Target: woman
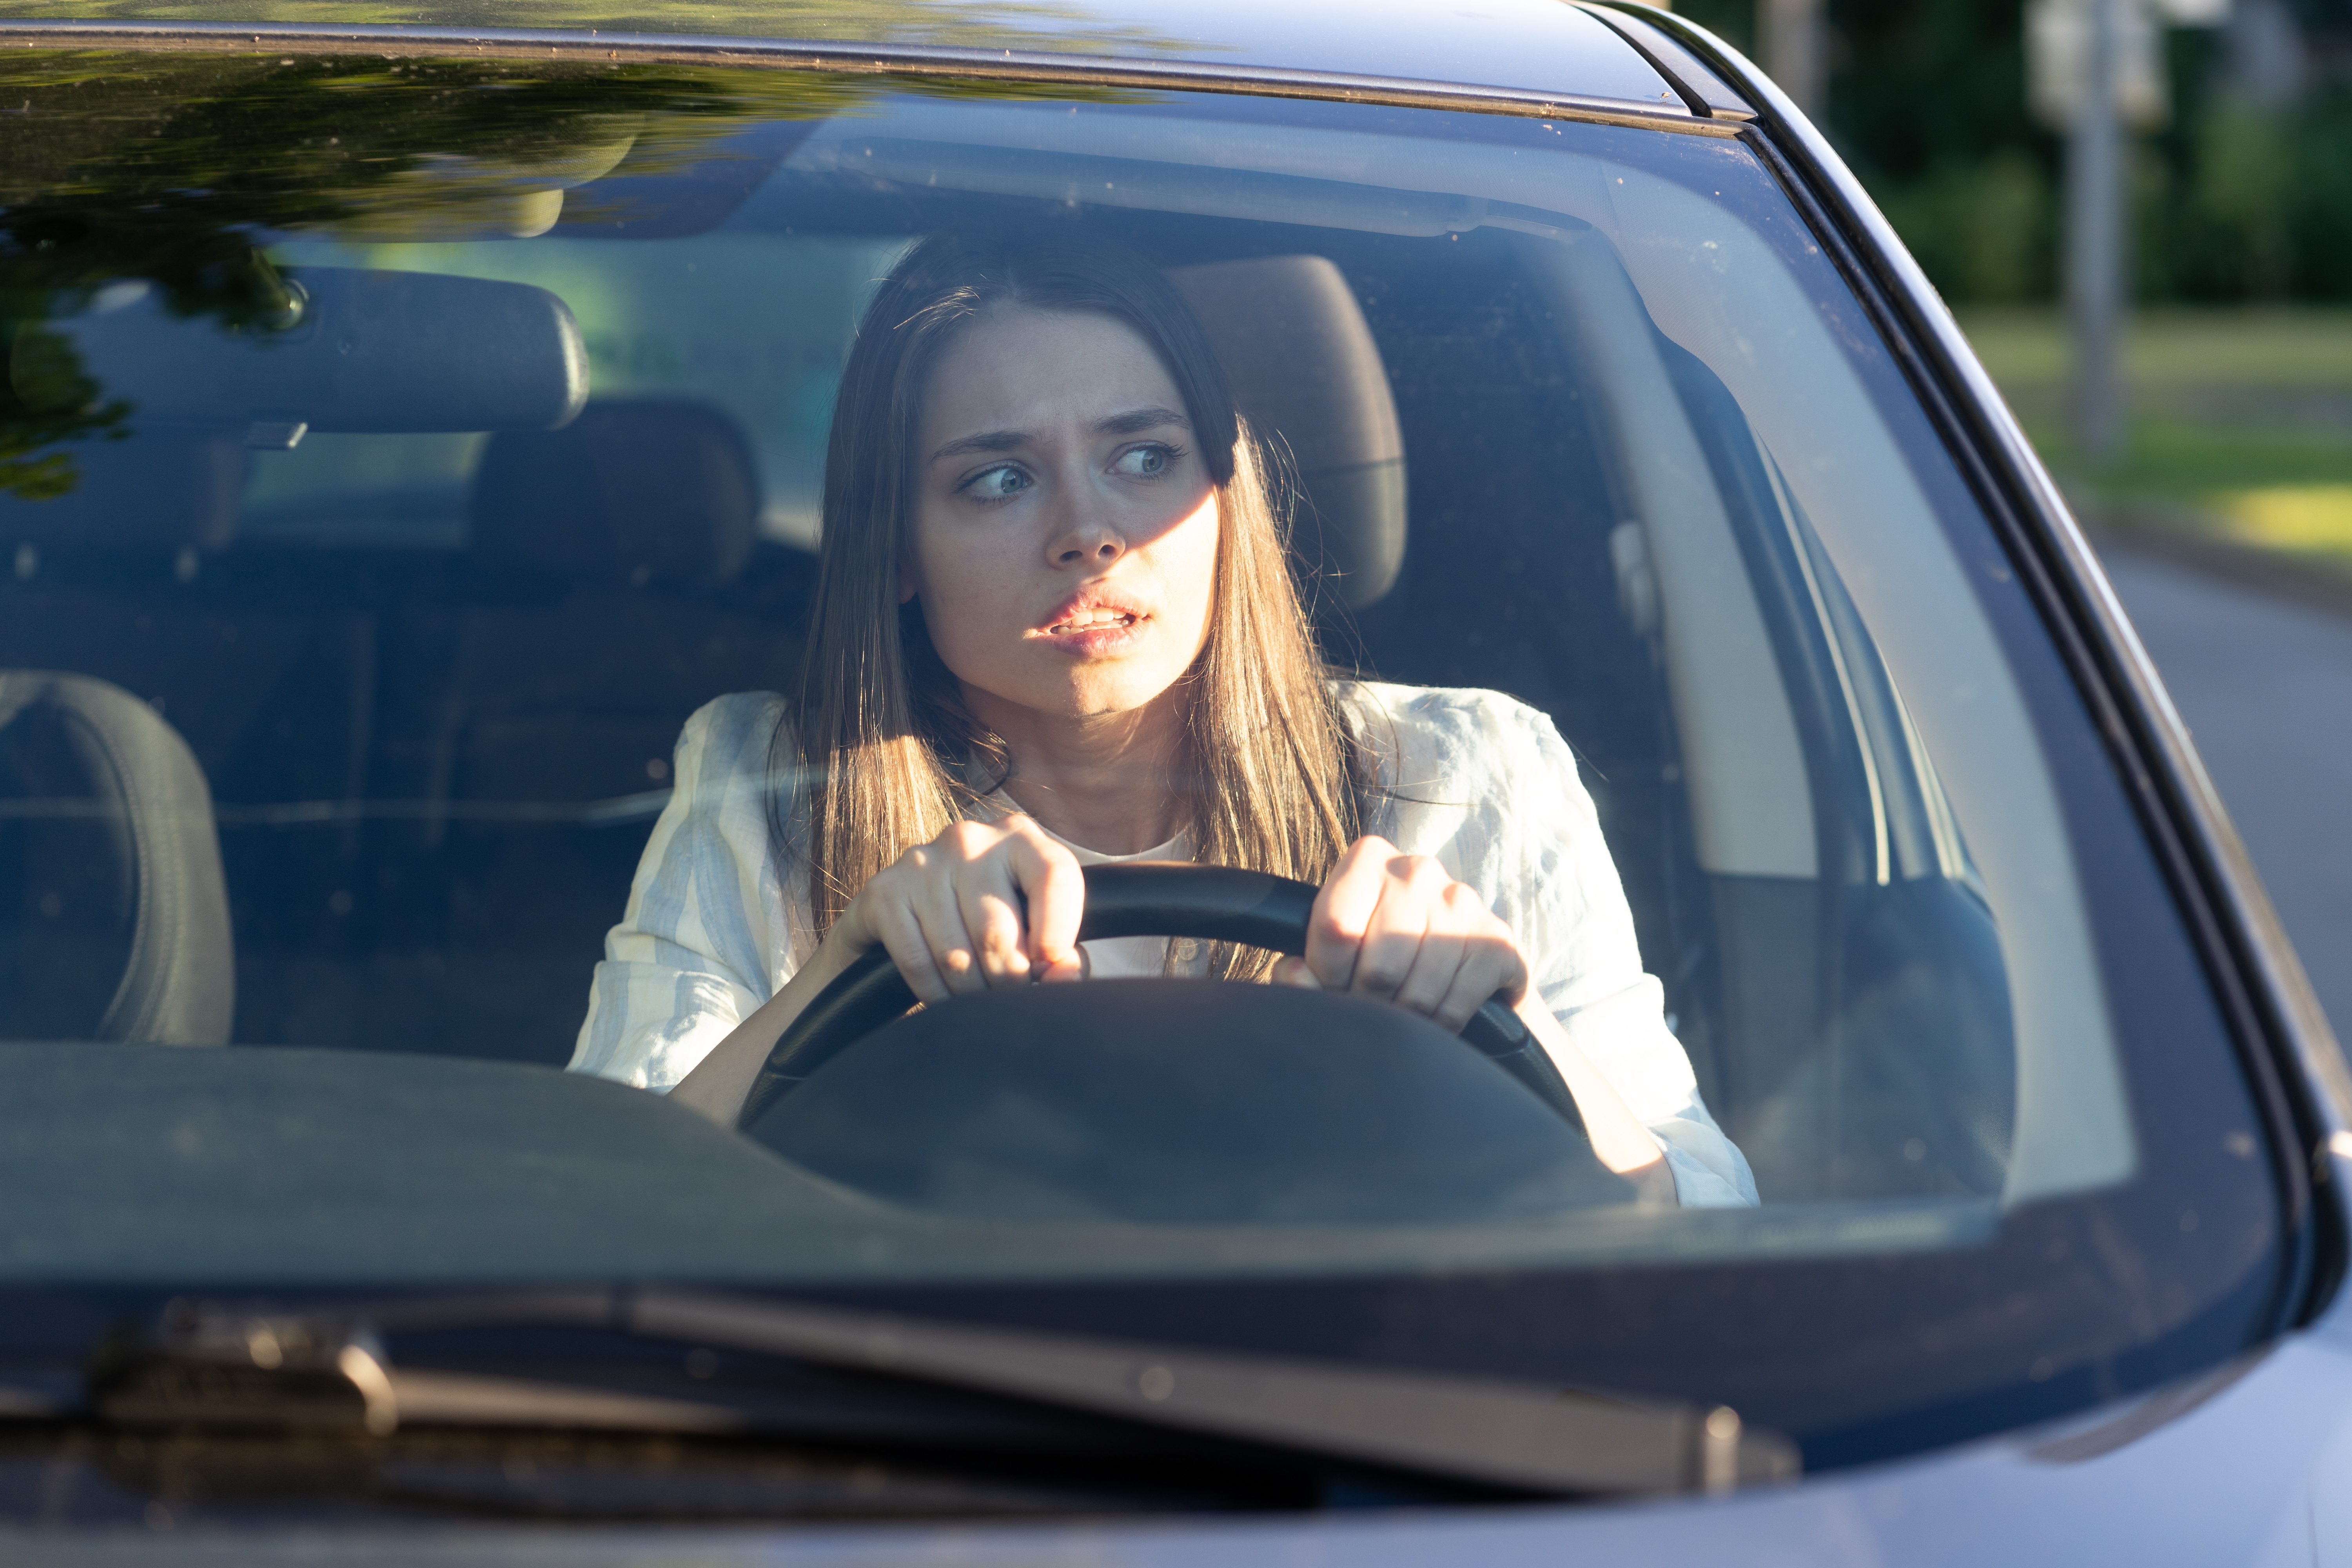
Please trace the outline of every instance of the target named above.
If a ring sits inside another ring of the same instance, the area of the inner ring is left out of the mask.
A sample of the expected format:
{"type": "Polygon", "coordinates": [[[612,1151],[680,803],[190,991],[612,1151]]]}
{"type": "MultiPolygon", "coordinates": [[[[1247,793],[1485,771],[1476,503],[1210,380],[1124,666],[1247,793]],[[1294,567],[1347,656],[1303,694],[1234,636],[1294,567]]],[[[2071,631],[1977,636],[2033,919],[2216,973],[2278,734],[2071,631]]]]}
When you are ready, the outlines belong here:
{"type": "Polygon", "coordinates": [[[994,987],[1168,971],[1351,991],[1392,1001],[1454,1030],[1499,990],[1542,1040],[1577,1099],[1597,1155],[1654,1202],[1753,1204],[1747,1164],[1708,1116],[1640,960],[1622,890],[1571,757],[1547,718],[1501,695],[1330,681],[1318,663],[1255,451],[1202,332],[1166,279],[1135,256],[1095,243],[939,237],[917,247],[880,288],[846,366],[828,451],[820,577],[800,692],[722,697],[689,720],[677,750],[675,786],[596,975],[572,1068],[658,1089],[729,1123],[783,1027],[857,954],[880,944],[926,1004],[994,987]],[[1145,938],[1077,943],[1084,864],[1129,858],[1241,865],[1320,884],[1303,959],[1145,938]]]}

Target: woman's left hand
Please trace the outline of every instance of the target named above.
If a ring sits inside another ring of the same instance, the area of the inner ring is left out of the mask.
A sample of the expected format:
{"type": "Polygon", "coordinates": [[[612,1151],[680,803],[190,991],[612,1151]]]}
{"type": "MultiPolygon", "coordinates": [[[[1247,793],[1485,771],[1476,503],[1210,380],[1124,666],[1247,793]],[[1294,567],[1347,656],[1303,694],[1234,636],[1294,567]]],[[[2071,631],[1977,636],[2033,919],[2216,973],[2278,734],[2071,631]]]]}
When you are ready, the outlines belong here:
{"type": "Polygon", "coordinates": [[[1492,913],[1475,889],[1452,879],[1433,858],[1406,855],[1382,837],[1366,836],[1349,847],[1312,905],[1305,956],[1281,959],[1272,974],[1275,982],[1379,997],[1429,1017],[1448,1032],[1458,1032],[1481,1005],[1499,992],[1515,1006],[1527,991],[1529,971],[1510,926],[1492,913]]]}
{"type": "Polygon", "coordinates": [[[1677,1191],[1658,1143],[1543,1005],[1528,994],[1530,972],[1511,927],[1490,911],[1475,888],[1454,880],[1432,858],[1406,855],[1383,838],[1367,836],[1351,846],[1319,891],[1310,915],[1306,955],[1279,960],[1271,977],[1278,983],[1376,996],[1407,1007],[1456,1034],[1485,1001],[1501,992],[1552,1059],[1575,1100],[1594,1152],[1605,1167],[1633,1182],[1641,1202],[1672,1206],[1677,1191]]]}

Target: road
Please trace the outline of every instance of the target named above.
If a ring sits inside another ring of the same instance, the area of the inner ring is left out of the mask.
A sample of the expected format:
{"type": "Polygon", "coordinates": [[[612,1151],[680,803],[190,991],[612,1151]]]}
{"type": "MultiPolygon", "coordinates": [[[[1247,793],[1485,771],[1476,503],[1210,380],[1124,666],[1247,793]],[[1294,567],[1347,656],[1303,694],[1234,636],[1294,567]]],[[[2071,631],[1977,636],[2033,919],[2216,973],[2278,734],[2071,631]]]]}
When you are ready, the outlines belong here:
{"type": "Polygon", "coordinates": [[[2109,549],[2103,557],[2119,595],[2171,692],[2340,1037],[2352,1039],[2352,616],[2290,603],[2136,552],[2109,549]]]}

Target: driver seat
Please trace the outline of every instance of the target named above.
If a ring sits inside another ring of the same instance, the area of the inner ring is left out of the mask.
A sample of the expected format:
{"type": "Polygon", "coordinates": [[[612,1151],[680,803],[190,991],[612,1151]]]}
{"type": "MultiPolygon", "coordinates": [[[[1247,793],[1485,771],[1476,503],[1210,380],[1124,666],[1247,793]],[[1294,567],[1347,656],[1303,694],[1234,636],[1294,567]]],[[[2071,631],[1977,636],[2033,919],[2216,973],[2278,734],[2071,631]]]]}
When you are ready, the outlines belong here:
{"type": "Polygon", "coordinates": [[[1321,255],[1283,255],[1187,266],[1168,273],[1210,340],[1242,413],[1268,448],[1295,503],[1292,543],[1311,604],[1328,597],[1349,611],[1363,611],[1391,593],[1402,569],[1407,537],[1406,463],[1398,411],[1377,342],[1354,293],[1338,266],[1321,255]]]}
{"type": "Polygon", "coordinates": [[[51,671],[0,670],[0,887],[16,892],[0,911],[0,1037],[223,1046],[231,1036],[235,994],[234,949],[217,834],[208,784],[187,743],[152,708],[121,688],[92,677],[51,671]]]}

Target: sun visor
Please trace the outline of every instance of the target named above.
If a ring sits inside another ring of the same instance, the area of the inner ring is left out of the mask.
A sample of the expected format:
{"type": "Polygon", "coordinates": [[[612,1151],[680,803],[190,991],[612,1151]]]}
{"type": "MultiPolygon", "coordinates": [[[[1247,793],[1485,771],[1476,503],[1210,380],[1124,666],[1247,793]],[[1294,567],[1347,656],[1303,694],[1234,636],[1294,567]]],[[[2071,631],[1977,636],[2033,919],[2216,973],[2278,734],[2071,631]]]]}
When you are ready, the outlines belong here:
{"type": "MultiPolygon", "coordinates": [[[[261,325],[230,328],[211,318],[174,316],[153,289],[133,283],[102,290],[90,312],[49,324],[49,332],[68,342],[102,400],[124,402],[134,424],[283,427],[289,446],[303,430],[356,433],[467,432],[553,428],[568,423],[587,401],[589,380],[585,348],[572,312],[556,294],[528,285],[423,273],[310,268],[288,275],[303,298],[298,321],[281,330],[261,325]]],[[[11,363],[12,384],[28,404],[55,382],[55,365],[26,363],[22,339],[11,363]]]]}

